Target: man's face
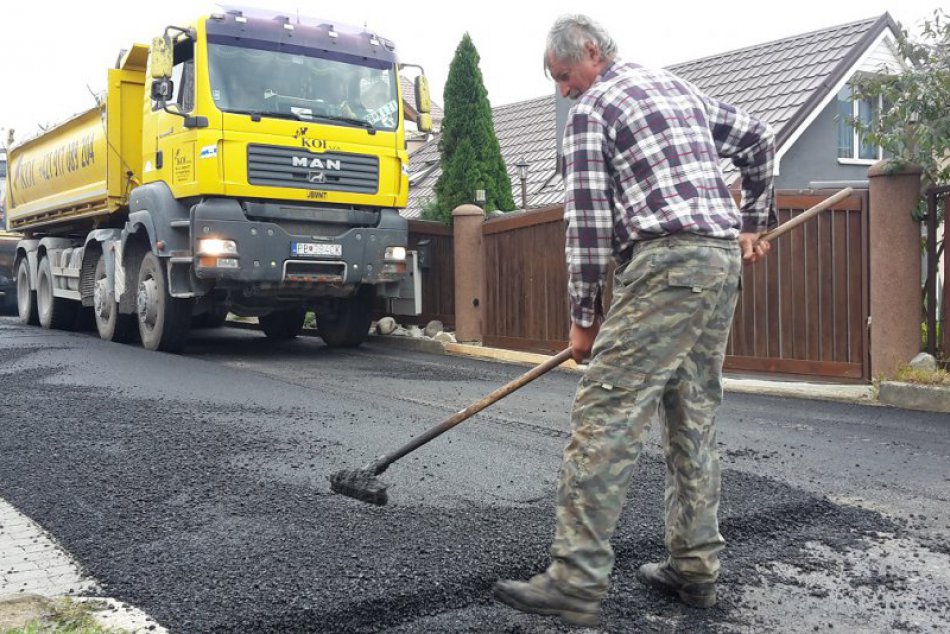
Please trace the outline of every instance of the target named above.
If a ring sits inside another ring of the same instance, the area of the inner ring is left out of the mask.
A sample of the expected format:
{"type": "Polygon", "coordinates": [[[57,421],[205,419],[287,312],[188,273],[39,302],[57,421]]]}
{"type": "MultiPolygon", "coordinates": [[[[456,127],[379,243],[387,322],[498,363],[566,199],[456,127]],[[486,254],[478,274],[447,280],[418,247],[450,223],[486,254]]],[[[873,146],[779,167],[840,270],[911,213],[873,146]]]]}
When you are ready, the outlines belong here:
{"type": "Polygon", "coordinates": [[[588,43],[585,48],[584,55],[578,61],[568,61],[557,59],[550,50],[547,54],[548,69],[562,96],[572,99],[577,99],[591,86],[606,66],[605,60],[601,57],[599,49],[595,45],[588,43]]]}

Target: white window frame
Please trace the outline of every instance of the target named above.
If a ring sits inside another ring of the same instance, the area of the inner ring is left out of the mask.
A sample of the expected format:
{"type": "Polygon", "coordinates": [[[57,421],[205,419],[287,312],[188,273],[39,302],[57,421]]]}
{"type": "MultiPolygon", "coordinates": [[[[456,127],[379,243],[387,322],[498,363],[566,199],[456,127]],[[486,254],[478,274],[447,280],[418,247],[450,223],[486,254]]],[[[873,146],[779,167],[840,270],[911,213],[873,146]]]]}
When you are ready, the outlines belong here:
{"type": "MultiPolygon", "coordinates": [[[[884,158],[884,154],[882,146],[878,145],[876,148],[876,158],[862,158],[859,156],[861,149],[861,141],[858,129],[849,121],[845,121],[844,124],[851,128],[852,136],[852,157],[837,157],[837,163],[843,165],[853,165],[870,166],[884,158]]],[[[851,97],[851,114],[852,120],[857,120],[860,114],[860,104],[862,100],[855,99],[852,92],[851,97]]],[[[878,95],[877,100],[878,113],[883,107],[883,98],[878,95]]]]}

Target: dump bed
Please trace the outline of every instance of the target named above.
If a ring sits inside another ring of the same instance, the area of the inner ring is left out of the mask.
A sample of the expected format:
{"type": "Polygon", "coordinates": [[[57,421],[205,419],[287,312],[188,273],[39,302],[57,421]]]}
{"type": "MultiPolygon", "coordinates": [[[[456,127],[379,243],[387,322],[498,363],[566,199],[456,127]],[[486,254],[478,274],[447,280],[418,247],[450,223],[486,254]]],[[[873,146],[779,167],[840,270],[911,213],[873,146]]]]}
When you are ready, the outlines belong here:
{"type": "Polygon", "coordinates": [[[36,231],[52,234],[76,230],[78,220],[105,220],[102,216],[125,213],[129,192],[141,176],[142,150],[142,117],[147,47],[136,44],[122,59],[119,68],[108,70],[109,83],[106,98],[94,107],[9,150],[7,206],[8,226],[9,230],[36,231]]]}

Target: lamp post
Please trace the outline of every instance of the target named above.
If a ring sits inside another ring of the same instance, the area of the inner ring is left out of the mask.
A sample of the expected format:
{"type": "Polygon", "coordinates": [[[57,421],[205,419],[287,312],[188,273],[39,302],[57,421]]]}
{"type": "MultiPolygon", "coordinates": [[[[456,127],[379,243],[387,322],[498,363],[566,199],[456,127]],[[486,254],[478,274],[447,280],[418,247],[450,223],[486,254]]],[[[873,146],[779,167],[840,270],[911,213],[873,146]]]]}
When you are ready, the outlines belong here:
{"type": "Polygon", "coordinates": [[[527,210],[527,196],[526,183],[529,164],[522,155],[522,158],[514,165],[517,169],[521,184],[522,209],[527,210]]]}
{"type": "Polygon", "coordinates": [[[478,206],[484,208],[487,198],[485,189],[475,189],[475,201],[478,206]]]}

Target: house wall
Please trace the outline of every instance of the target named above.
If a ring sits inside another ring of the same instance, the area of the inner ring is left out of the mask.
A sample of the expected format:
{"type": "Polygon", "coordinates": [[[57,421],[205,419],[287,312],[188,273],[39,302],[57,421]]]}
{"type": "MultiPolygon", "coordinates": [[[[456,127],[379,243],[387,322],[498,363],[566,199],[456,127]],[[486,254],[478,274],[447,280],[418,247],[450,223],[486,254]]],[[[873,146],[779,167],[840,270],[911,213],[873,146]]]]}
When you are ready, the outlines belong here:
{"type": "Polygon", "coordinates": [[[867,181],[869,168],[875,161],[870,161],[857,165],[839,163],[837,156],[837,136],[836,101],[832,100],[781,160],[780,172],[775,181],[775,189],[808,189],[810,183],[836,181],[867,181]]]}

